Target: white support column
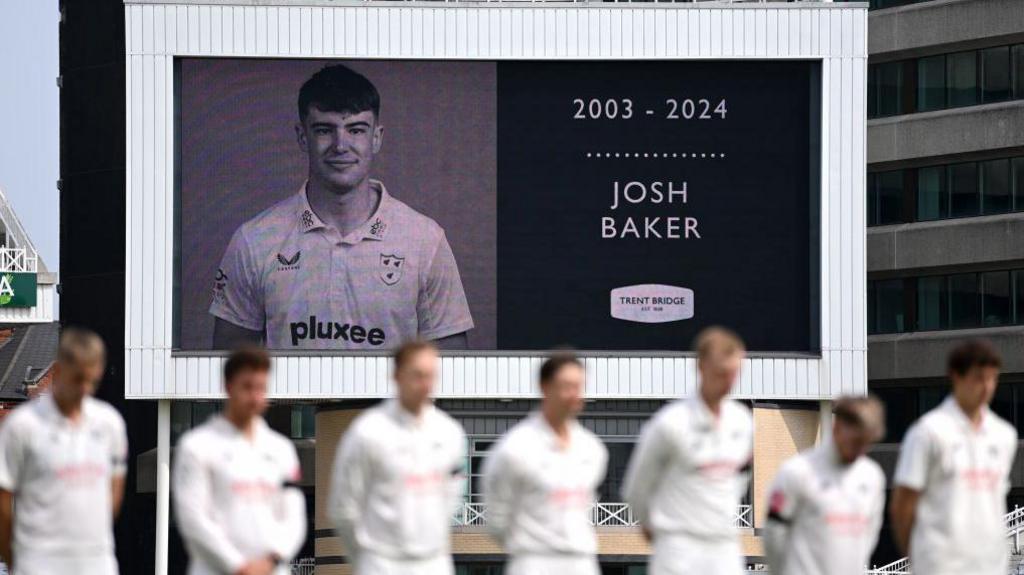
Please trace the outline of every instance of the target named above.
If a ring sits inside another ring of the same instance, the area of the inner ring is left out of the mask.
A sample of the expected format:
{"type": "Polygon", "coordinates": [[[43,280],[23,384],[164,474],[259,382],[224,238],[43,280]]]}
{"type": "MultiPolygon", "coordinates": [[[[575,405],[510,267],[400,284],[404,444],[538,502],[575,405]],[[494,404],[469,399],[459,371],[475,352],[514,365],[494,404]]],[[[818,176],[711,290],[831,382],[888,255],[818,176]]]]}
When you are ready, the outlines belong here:
{"type": "Polygon", "coordinates": [[[816,444],[819,444],[830,438],[831,434],[833,418],[832,409],[833,411],[833,402],[830,400],[824,400],[819,402],[819,429],[816,444]]]}
{"type": "Polygon", "coordinates": [[[170,475],[170,439],[171,417],[171,400],[158,400],[157,470],[156,505],[156,540],[155,575],[168,575],[169,507],[170,475]]]}

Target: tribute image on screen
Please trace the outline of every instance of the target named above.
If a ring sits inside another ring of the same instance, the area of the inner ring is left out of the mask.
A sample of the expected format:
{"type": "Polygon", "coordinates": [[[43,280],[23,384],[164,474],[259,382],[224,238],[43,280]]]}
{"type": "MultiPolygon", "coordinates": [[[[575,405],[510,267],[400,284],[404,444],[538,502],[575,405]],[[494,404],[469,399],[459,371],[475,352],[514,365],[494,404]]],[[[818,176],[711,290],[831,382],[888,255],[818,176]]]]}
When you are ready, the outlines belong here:
{"type": "Polygon", "coordinates": [[[225,349],[250,340],[277,350],[385,351],[410,338],[432,339],[451,349],[534,350],[569,344],[583,350],[682,351],[703,326],[722,323],[743,333],[753,351],[815,351],[818,343],[819,64],[811,62],[537,62],[230,59],[183,58],[176,60],[176,347],[185,350],[225,349]]]}

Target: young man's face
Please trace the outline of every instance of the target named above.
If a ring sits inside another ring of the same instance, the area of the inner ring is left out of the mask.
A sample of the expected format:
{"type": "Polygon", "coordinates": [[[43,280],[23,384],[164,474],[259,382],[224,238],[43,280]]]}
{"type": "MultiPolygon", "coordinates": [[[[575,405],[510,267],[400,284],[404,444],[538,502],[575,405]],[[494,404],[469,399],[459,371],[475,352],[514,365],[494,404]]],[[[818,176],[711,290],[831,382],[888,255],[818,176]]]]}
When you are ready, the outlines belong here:
{"type": "Polygon", "coordinates": [[[709,355],[699,361],[699,368],[701,375],[701,385],[704,390],[714,397],[724,397],[730,393],[740,373],[744,356],[742,351],[725,352],[717,351],[712,351],[709,355]]]}
{"type": "Polygon", "coordinates": [[[582,411],[584,402],[583,397],[585,374],[582,368],[573,364],[566,364],[561,367],[547,383],[542,386],[543,400],[547,409],[561,417],[568,417],[575,416],[582,411]]]}
{"type": "Polygon", "coordinates": [[[999,369],[992,366],[973,366],[963,375],[955,373],[950,374],[954,394],[962,406],[971,410],[977,409],[989,404],[992,400],[998,383],[999,369]]]}
{"type": "Polygon", "coordinates": [[[874,442],[871,433],[862,426],[843,421],[837,418],[833,425],[833,437],[839,457],[844,463],[849,464],[866,453],[874,442]]]}
{"type": "Polygon", "coordinates": [[[437,376],[438,362],[438,357],[436,352],[430,349],[424,349],[415,353],[404,361],[402,367],[396,371],[395,376],[399,399],[402,404],[408,406],[415,406],[422,405],[428,401],[433,391],[437,376]]]}
{"type": "Polygon", "coordinates": [[[355,188],[369,178],[374,156],[380,149],[383,130],[372,111],[364,111],[356,113],[323,111],[311,105],[304,121],[295,127],[300,148],[308,155],[309,176],[335,193],[345,193],[355,188]]]}
{"type": "Polygon", "coordinates": [[[99,382],[102,378],[105,365],[103,361],[98,360],[90,362],[57,362],[54,367],[55,392],[62,398],[74,401],[81,401],[84,397],[93,395],[99,382]]]}
{"type": "Polygon", "coordinates": [[[238,417],[246,419],[262,415],[267,407],[266,393],[267,389],[268,372],[254,369],[243,369],[235,374],[226,385],[227,401],[226,410],[238,417]]]}

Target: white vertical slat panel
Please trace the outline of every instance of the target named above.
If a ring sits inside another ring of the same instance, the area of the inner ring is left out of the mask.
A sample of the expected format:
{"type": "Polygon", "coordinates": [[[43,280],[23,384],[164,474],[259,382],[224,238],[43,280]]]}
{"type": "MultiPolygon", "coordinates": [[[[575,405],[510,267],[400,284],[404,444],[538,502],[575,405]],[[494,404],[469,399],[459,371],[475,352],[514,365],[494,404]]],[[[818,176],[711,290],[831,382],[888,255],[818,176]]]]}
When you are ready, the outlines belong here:
{"type": "MultiPolygon", "coordinates": [[[[219,359],[171,358],[173,242],[173,65],[174,55],[340,57],[577,58],[799,57],[823,58],[821,245],[821,359],[751,359],[739,389],[744,394],[815,398],[865,389],[864,287],[856,279],[864,276],[863,224],[864,98],[866,15],[864,10],[823,6],[778,9],[764,6],[604,6],[597,8],[541,5],[507,6],[394,6],[388,5],[288,6],[126,5],[127,210],[126,347],[127,396],[132,397],[219,394],[219,359]]],[[[318,397],[377,396],[389,390],[387,357],[291,357],[275,380],[275,393],[318,397]]],[[[693,392],[696,378],[693,358],[588,358],[591,392],[602,397],[673,397],[693,392]]],[[[467,395],[529,396],[538,355],[522,357],[446,358],[443,392],[467,395]]]]}

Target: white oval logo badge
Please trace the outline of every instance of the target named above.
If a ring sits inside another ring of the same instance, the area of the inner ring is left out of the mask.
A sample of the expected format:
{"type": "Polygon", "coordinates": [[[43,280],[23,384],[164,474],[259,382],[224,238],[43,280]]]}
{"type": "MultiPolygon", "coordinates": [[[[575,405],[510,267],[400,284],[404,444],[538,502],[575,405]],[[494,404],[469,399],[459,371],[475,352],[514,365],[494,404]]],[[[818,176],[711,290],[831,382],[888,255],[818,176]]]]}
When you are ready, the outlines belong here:
{"type": "Polygon", "coordinates": [[[611,290],[611,317],[622,320],[645,323],[661,323],[689,319],[694,316],[693,290],[681,287],[657,284],[642,284],[617,288],[611,290]]]}

